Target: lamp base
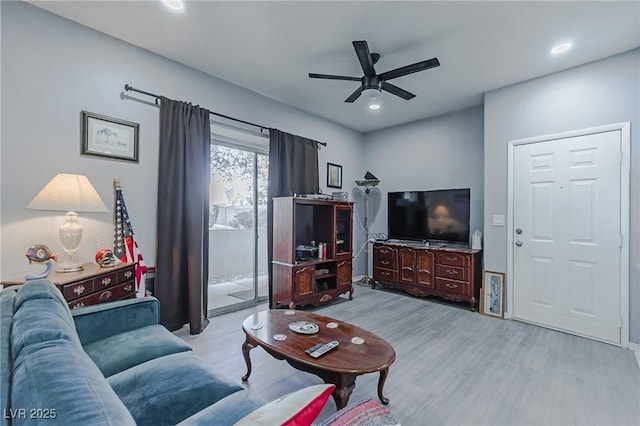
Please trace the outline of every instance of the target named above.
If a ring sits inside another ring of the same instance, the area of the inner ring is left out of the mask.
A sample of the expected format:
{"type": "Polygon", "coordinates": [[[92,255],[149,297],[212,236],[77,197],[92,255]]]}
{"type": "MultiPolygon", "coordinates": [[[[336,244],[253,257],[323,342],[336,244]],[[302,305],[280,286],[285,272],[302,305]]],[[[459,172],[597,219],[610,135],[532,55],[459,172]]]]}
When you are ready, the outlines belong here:
{"type": "Polygon", "coordinates": [[[84,269],[83,265],[74,259],[74,255],[80,246],[83,230],[81,225],[77,221],[77,214],[74,212],[67,212],[65,216],[66,220],[59,228],[59,238],[68,257],[58,265],[56,272],[67,273],[80,271],[84,269]]]}
{"type": "Polygon", "coordinates": [[[56,272],[65,273],[76,272],[80,271],[84,269],[83,265],[79,263],[63,263],[57,266],[56,272]]]}

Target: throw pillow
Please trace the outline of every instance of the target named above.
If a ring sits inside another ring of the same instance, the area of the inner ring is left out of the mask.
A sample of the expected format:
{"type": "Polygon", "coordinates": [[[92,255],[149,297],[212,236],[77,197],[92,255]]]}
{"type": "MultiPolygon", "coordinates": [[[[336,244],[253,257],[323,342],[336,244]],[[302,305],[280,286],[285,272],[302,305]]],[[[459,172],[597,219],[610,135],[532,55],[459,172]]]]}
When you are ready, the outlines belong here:
{"type": "Polygon", "coordinates": [[[328,384],[318,385],[310,386],[284,396],[261,407],[251,413],[239,421],[235,426],[272,426],[276,425],[297,426],[308,426],[316,419],[336,385],[328,384]]]}

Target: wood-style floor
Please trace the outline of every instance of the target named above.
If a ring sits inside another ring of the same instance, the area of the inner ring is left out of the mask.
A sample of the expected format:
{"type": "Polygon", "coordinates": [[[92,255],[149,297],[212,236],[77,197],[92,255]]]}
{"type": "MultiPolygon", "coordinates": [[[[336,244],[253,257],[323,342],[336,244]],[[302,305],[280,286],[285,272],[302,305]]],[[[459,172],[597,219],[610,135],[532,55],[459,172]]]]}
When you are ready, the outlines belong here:
{"type": "MultiPolygon", "coordinates": [[[[519,322],[490,318],[457,306],[414,297],[395,291],[356,286],[353,301],[341,300],[321,308],[308,309],[362,327],[383,337],[396,349],[396,360],[390,369],[384,393],[390,400],[388,407],[403,426],[428,425],[593,425],[601,426],[640,425],[640,372],[633,351],[519,322]]],[[[256,307],[211,318],[211,323],[201,335],[191,337],[186,328],[176,332],[219,372],[239,382],[246,369],[240,349],[245,337],[240,327],[244,318],[252,313],[267,309],[266,303],[256,307]]],[[[286,363],[272,358],[259,347],[251,351],[252,374],[246,387],[266,400],[271,400],[306,386],[323,383],[318,377],[295,370],[286,363]]],[[[358,377],[349,405],[363,399],[377,399],[377,373],[358,377]]],[[[316,421],[321,421],[336,411],[331,398],[316,421]]]]}

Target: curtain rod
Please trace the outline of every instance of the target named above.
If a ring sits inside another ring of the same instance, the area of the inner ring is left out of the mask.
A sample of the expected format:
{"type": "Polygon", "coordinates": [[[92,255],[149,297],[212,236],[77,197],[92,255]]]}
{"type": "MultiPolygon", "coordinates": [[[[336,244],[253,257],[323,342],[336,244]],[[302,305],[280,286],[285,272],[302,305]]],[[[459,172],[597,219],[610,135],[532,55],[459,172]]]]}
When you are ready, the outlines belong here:
{"type": "MultiPolygon", "coordinates": [[[[222,114],[209,111],[210,114],[220,117],[252,126],[259,127],[261,132],[264,129],[270,130],[270,127],[264,126],[243,120],[232,117],[222,114]]],[[[140,93],[155,98],[157,104],[161,96],[153,93],[135,88],[126,83],[124,87],[125,91],[132,91],[140,93]]],[[[327,142],[322,142],[316,141],[316,143],[323,146],[327,146],[327,142]]]]}

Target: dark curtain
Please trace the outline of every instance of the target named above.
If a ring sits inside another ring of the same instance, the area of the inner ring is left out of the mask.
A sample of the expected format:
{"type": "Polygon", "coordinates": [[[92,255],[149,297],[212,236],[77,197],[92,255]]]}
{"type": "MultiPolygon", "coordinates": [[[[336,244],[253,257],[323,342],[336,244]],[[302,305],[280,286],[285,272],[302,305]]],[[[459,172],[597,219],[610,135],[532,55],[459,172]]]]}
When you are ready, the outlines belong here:
{"type": "Polygon", "coordinates": [[[198,334],[208,325],[207,312],[208,251],[209,247],[209,194],[210,172],[210,134],[209,111],[190,104],[161,97],[160,109],[159,161],[155,290],[160,303],[160,320],[164,326],[173,331],[189,322],[191,334],[198,334]]]}
{"type": "Polygon", "coordinates": [[[269,165],[268,178],[268,197],[267,228],[269,291],[269,308],[275,308],[272,303],[272,282],[273,237],[273,226],[272,222],[273,212],[273,204],[272,200],[274,197],[289,196],[296,194],[319,193],[319,186],[317,141],[290,134],[274,129],[270,129],[269,165]]]}

